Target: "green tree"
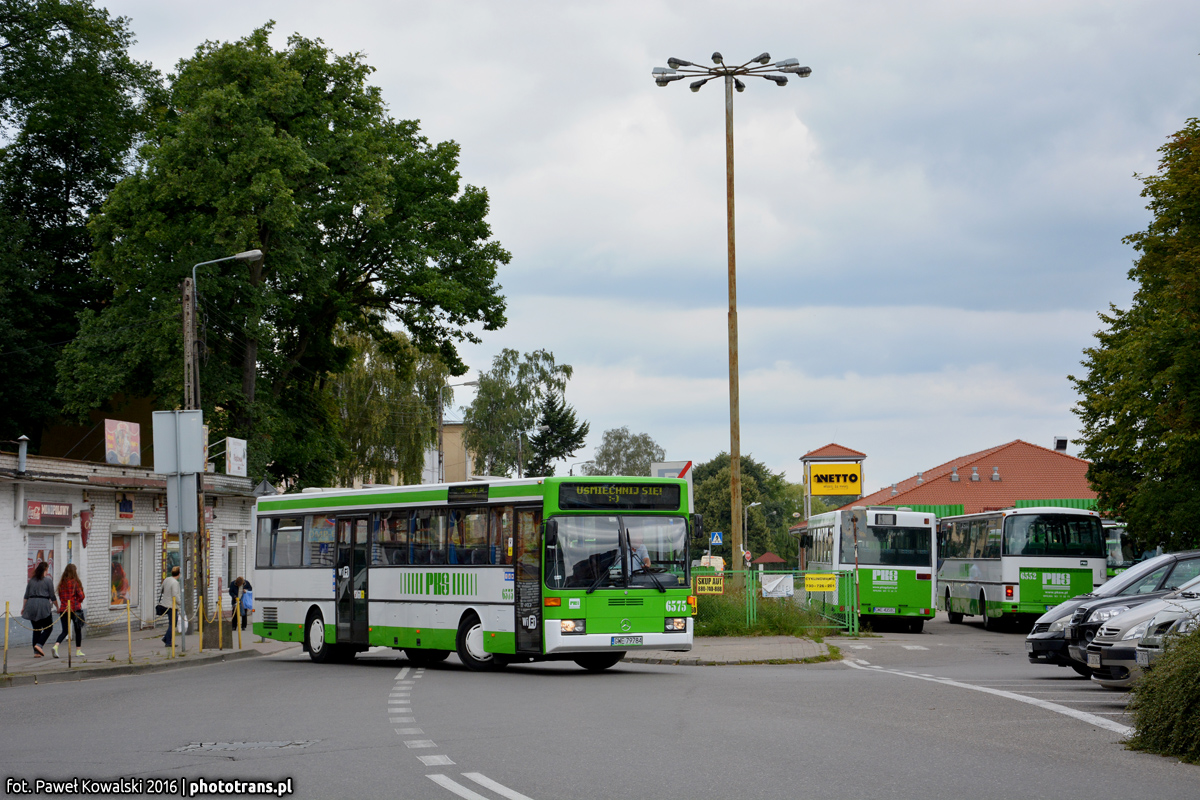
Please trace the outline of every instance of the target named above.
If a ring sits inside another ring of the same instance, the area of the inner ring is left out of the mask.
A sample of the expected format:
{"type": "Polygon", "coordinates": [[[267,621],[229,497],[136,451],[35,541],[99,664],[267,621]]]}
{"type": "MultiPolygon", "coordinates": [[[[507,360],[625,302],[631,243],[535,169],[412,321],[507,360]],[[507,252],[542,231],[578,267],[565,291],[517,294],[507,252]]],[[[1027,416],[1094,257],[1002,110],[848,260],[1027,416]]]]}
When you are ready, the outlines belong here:
{"type": "MultiPolygon", "coordinates": [[[[783,473],[775,473],[749,455],[743,455],[741,461],[743,503],[744,508],[755,502],[762,504],[748,510],[745,545],[756,558],[769,550],[792,562],[796,559],[797,543],[786,531],[798,520],[792,515],[803,511],[803,485],[789,483],[783,473]]],[[[723,452],[712,459],[692,468],[696,510],[705,515],[705,528],[727,533],[726,544],[714,549],[715,553],[731,558],[732,522],[731,516],[730,461],[728,454],[723,452]]]]}
{"type": "Polygon", "coordinates": [[[125,17],[111,17],[88,0],[0,0],[0,128],[6,141],[0,151],[0,235],[5,243],[0,255],[0,359],[6,379],[0,382],[0,440],[28,433],[37,449],[43,425],[55,418],[62,402],[56,390],[56,367],[62,344],[78,334],[77,312],[84,308],[98,309],[111,292],[102,276],[94,274],[88,261],[91,245],[86,222],[118,180],[128,172],[127,160],[140,134],[146,131],[159,77],[150,67],[127,56],[133,39],[125,17]]]}
{"type": "Polygon", "coordinates": [[[436,444],[437,424],[436,405],[437,389],[445,380],[446,370],[436,358],[415,352],[403,334],[395,333],[399,356],[387,354],[372,337],[364,335],[338,336],[338,343],[352,348],[354,356],[346,369],[331,379],[330,387],[339,419],[339,440],[345,444],[345,454],[337,461],[337,485],[352,485],[356,478],[364,482],[389,483],[399,479],[401,483],[420,484],[426,451],[436,444]]]}
{"type": "MultiPolygon", "coordinates": [[[[552,352],[539,350],[521,356],[517,351],[505,348],[494,358],[491,370],[480,373],[475,398],[464,414],[464,446],[474,457],[478,471],[490,475],[510,475],[516,470],[518,459],[518,437],[524,437],[537,422],[539,409],[547,398],[556,395],[561,397],[573,372],[571,365],[556,364],[552,352]]],[[[531,453],[522,438],[521,457],[528,462],[531,453]]]]}
{"type": "Polygon", "coordinates": [[[1141,177],[1153,218],[1146,230],[1125,238],[1139,254],[1128,276],[1138,284],[1129,310],[1114,307],[1099,315],[1106,327],[1096,334],[1098,345],[1085,350],[1085,376],[1069,376],[1081,396],[1074,410],[1082,421],[1081,455],[1091,461],[1087,477],[1097,494],[1100,507],[1126,521],[1128,529],[1142,548],[1162,544],[1172,550],[1200,546],[1200,486],[1195,478],[1200,474],[1200,120],[1192,119],[1162,147],[1158,174],[1141,177]]]}
{"type": "Polygon", "coordinates": [[[571,457],[585,442],[590,426],[588,422],[578,422],[574,409],[566,404],[564,399],[557,394],[553,393],[543,399],[538,419],[538,432],[530,438],[529,448],[530,454],[526,468],[529,475],[551,476],[555,473],[554,461],[571,457]]]}
{"type": "Polygon", "coordinates": [[[604,431],[601,443],[595,452],[593,459],[581,467],[586,475],[612,475],[649,476],[652,463],[665,461],[666,451],[660,446],[646,433],[632,434],[627,425],[621,427],[604,431]]]}
{"type": "Polygon", "coordinates": [[[214,263],[197,273],[205,349],[202,376],[203,408],[216,430],[251,439],[251,470],[304,485],[330,481],[339,452],[337,415],[327,383],[347,367],[354,350],[336,340],[337,330],[373,337],[385,358],[402,359],[408,353],[383,325],[398,322],[417,353],[436,353],[453,375],[466,371],[455,344],[479,339],[466,326],[492,330],[505,325],[504,302],[495,281],[498,265],[509,262],[509,254],[489,237],[487,192],[460,182],[455,142],[432,144],[419,134],[417,122],[391,118],[360,54],[335,55],[320,42],[293,35],[282,51],[270,47],[268,24],[237,43],[206,43],[180,64],[168,87],[168,104],[140,153],[141,167],[117,185],[91,225],[96,251],[93,265],[116,289],[108,307],[80,315],[84,336],[67,350],[59,374],[68,412],[84,414],[118,389],[156,397],[166,407],[178,404],[182,385],[178,287],[195,263],[257,247],[266,253],[263,261],[214,263]]]}

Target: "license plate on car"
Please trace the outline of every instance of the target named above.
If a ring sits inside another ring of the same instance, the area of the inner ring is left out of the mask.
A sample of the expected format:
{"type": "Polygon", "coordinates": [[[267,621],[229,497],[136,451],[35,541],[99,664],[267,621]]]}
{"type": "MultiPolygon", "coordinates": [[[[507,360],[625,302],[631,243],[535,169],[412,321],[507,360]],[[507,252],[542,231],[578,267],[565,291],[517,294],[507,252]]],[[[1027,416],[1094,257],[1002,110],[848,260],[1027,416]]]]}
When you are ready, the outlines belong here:
{"type": "Polygon", "coordinates": [[[1093,669],[1097,669],[1101,668],[1101,655],[1098,653],[1087,653],[1087,666],[1093,669]]]}
{"type": "Polygon", "coordinates": [[[1027,640],[1025,643],[1025,647],[1028,652],[1033,652],[1034,648],[1033,642],[1027,640]]]}
{"type": "Polygon", "coordinates": [[[611,646],[639,646],[643,644],[643,636],[611,636],[611,646]]]}
{"type": "Polygon", "coordinates": [[[893,607],[874,607],[874,613],[883,614],[897,614],[897,609],[893,607]]]}
{"type": "Polygon", "coordinates": [[[1136,651],[1135,654],[1136,664],[1141,667],[1149,667],[1149,656],[1148,652],[1136,651]]]}

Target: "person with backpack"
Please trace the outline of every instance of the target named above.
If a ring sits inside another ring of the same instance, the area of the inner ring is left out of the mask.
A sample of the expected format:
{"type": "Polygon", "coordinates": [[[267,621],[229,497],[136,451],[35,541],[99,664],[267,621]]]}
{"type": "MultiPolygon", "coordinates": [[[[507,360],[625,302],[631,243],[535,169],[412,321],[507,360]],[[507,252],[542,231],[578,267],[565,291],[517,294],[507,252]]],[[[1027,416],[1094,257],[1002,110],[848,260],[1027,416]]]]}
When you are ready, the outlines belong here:
{"type": "MultiPolygon", "coordinates": [[[[77,650],[75,655],[81,657],[85,655],[81,648],[85,615],[83,607],[85,595],[76,567],[73,563],[67,565],[59,582],[57,591],[60,608],[62,612],[62,630],[52,648],[53,658],[59,658],[58,647],[68,636],[70,626],[73,626],[77,650]]],[[[70,647],[69,640],[66,647],[70,647]]]]}
{"type": "Polygon", "coordinates": [[[231,607],[234,612],[235,621],[239,616],[241,621],[240,626],[244,631],[247,627],[249,615],[253,612],[253,589],[250,583],[240,576],[229,585],[229,592],[234,603],[231,607]]]}

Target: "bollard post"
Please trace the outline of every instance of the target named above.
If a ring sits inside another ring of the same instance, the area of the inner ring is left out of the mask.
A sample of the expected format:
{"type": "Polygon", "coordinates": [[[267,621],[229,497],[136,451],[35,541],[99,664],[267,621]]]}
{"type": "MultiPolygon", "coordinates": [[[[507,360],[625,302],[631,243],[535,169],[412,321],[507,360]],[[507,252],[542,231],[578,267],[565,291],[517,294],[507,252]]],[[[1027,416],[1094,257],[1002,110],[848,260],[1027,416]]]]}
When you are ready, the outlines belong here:
{"type": "Polygon", "coordinates": [[[207,602],[202,592],[198,600],[198,607],[199,611],[198,618],[198,628],[199,642],[198,646],[200,655],[203,653],[204,643],[203,629],[205,618],[207,611],[207,602]]]}
{"type": "Polygon", "coordinates": [[[73,630],[72,607],[73,603],[68,600],[66,613],[67,615],[67,640],[66,638],[68,657],[68,668],[71,669],[73,665],[72,660],[73,630]]]}
{"type": "Polygon", "coordinates": [[[128,663],[133,664],[132,653],[131,619],[131,612],[128,604],[126,605],[127,611],[127,633],[128,655],[128,663]]]}
{"type": "Polygon", "coordinates": [[[242,605],[239,591],[239,596],[235,610],[235,624],[237,628],[238,650],[242,649],[241,620],[241,607],[242,605]]]}
{"type": "Polygon", "coordinates": [[[9,636],[9,612],[10,603],[6,600],[5,607],[4,643],[3,664],[3,674],[7,674],[7,663],[9,636]]]}
{"type": "Polygon", "coordinates": [[[172,596],[172,611],[171,618],[168,623],[171,627],[171,659],[175,658],[175,642],[178,635],[176,625],[177,621],[176,598],[172,596]]]}
{"type": "Polygon", "coordinates": [[[217,600],[217,613],[218,635],[218,649],[223,651],[223,608],[221,595],[218,593],[217,600]]]}

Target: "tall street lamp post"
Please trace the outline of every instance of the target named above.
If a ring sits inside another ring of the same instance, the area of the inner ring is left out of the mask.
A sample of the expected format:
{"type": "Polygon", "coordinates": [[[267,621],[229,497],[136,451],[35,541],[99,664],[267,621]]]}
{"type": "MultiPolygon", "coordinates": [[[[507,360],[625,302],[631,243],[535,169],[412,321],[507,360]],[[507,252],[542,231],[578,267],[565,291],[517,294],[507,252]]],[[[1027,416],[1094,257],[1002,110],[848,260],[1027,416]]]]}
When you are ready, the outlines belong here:
{"type": "Polygon", "coordinates": [[[444,423],[443,388],[453,388],[463,386],[478,386],[479,382],[476,379],[458,384],[447,384],[439,385],[438,402],[438,449],[437,472],[437,483],[445,483],[444,470],[444,442],[443,435],[444,423]]]}
{"type": "Polygon", "coordinates": [[[740,424],[738,370],[738,333],[736,305],[736,281],[733,132],[733,90],[744,91],[745,84],[740,77],[757,76],[783,86],[787,84],[789,75],[808,77],[812,70],[792,58],[772,63],[769,54],[765,53],[739,66],[726,65],[721,54],[717,51],[711,56],[715,66],[707,67],[673,57],[668,59],[666,68],[654,68],[652,73],[657,85],[664,87],[672,82],[696,77],[688,86],[694,93],[711,80],[723,77],[725,88],[728,285],[729,308],[728,315],[730,419],[731,512],[732,544],[734,554],[740,552],[744,531],[736,526],[736,518],[742,515],[740,456],[740,424]]]}

